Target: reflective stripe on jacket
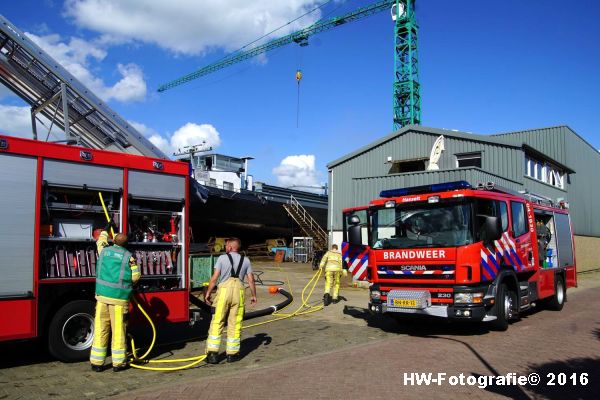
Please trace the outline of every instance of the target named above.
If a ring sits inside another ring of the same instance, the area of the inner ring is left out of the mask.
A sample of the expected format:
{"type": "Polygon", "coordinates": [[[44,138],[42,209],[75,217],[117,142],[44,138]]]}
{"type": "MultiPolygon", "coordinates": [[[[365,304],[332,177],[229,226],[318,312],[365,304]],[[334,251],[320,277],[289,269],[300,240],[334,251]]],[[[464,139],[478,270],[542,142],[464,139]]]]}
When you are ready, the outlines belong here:
{"type": "Polygon", "coordinates": [[[124,248],[116,245],[112,245],[103,249],[97,264],[96,291],[96,295],[112,299],[123,300],[128,301],[132,291],[132,270],[129,264],[131,253],[124,248]]]}
{"type": "Polygon", "coordinates": [[[342,254],[338,251],[330,250],[322,257],[320,264],[320,268],[325,267],[327,271],[342,271],[342,254]]]}

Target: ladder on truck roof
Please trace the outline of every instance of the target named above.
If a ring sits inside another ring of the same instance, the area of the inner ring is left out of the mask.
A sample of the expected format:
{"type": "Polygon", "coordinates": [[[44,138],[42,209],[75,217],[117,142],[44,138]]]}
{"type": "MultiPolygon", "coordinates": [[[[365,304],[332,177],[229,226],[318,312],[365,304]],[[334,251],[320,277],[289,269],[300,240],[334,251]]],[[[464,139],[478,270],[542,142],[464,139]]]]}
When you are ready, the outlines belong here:
{"type": "Polygon", "coordinates": [[[168,157],[86,87],[7,19],[0,14],[0,81],[31,106],[33,138],[37,139],[36,115],[40,113],[65,132],[67,141],[75,141],[80,145],[92,148],[135,154],[166,159],[168,157]]]}
{"type": "Polygon", "coordinates": [[[513,195],[526,198],[529,201],[533,203],[554,207],[558,207],[557,203],[550,198],[542,195],[531,192],[527,189],[519,191],[517,191],[501,186],[497,185],[492,182],[488,182],[486,183],[478,183],[475,189],[482,190],[492,190],[513,195]]]}
{"type": "Polygon", "coordinates": [[[519,192],[522,196],[526,197],[528,201],[542,205],[552,206],[556,206],[555,202],[550,198],[545,196],[530,192],[528,190],[524,190],[519,192]]]}

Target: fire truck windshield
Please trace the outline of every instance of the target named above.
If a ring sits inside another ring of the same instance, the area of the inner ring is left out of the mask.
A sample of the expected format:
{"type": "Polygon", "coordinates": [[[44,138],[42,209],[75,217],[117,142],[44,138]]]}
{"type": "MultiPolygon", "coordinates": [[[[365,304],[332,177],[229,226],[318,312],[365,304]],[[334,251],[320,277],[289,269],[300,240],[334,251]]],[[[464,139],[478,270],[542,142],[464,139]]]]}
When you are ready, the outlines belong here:
{"type": "Polygon", "coordinates": [[[432,247],[447,247],[460,246],[473,243],[473,239],[471,219],[471,203],[448,203],[416,204],[412,205],[400,204],[392,208],[381,208],[371,209],[371,248],[376,249],[432,247]]]}

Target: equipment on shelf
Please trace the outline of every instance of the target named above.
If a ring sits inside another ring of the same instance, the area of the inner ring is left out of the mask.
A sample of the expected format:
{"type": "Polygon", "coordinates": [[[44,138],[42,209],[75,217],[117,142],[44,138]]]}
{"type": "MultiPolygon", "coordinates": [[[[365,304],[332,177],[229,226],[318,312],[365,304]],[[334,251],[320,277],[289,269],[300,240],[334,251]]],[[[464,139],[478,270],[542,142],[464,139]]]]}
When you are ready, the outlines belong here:
{"type": "Polygon", "coordinates": [[[95,268],[98,256],[95,247],[90,246],[84,247],[77,243],[66,243],[43,248],[43,269],[42,274],[47,278],[64,278],[95,277],[95,268]]]}

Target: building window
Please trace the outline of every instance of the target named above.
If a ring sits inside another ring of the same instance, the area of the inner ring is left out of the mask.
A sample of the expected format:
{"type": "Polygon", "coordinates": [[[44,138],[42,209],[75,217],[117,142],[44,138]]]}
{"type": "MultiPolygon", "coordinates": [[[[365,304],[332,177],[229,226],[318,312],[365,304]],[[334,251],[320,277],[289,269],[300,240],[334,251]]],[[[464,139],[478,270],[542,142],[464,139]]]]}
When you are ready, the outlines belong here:
{"type": "Polygon", "coordinates": [[[544,162],[527,155],[525,157],[525,175],[532,178],[543,182],[559,188],[564,189],[564,183],[566,174],[563,170],[549,162],[544,162]]]}
{"type": "Polygon", "coordinates": [[[212,178],[209,179],[209,183],[208,185],[212,187],[216,187],[217,185],[216,179],[212,178]]]}
{"type": "Polygon", "coordinates": [[[233,191],[234,190],[234,186],[233,183],[225,181],[223,181],[223,188],[227,190],[233,191]]]}
{"type": "Polygon", "coordinates": [[[426,171],[426,159],[412,159],[414,160],[394,161],[393,160],[392,165],[389,171],[389,174],[402,173],[422,171],[426,171]]]}
{"type": "Polygon", "coordinates": [[[481,168],[482,162],[481,157],[481,152],[474,152],[472,153],[456,154],[457,168],[470,167],[476,167],[481,168]]]}
{"type": "Polygon", "coordinates": [[[554,170],[551,170],[549,174],[549,183],[554,186],[561,188],[564,188],[564,175],[561,175],[558,171],[554,170]]]}

